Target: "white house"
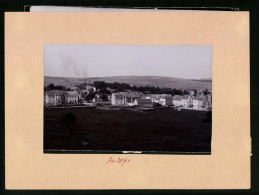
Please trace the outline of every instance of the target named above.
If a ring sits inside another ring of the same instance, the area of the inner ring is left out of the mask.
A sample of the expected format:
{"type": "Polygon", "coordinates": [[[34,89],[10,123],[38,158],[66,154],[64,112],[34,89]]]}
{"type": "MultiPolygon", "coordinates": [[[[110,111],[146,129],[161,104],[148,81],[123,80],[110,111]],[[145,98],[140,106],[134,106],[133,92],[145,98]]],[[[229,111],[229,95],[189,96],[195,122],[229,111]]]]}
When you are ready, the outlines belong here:
{"type": "Polygon", "coordinates": [[[152,102],[159,103],[160,99],[162,96],[162,94],[147,94],[146,97],[146,99],[151,99],[152,102]]]}
{"type": "Polygon", "coordinates": [[[66,103],[71,103],[78,102],[79,101],[79,97],[80,97],[77,91],[66,91],[66,103]]]}
{"type": "Polygon", "coordinates": [[[46,91],[45,99],[46,97],[45,102],[47,104],[56,105],[60,105],[65,103],[65,95],[66,91],[62,90],[51,90],[47,92],[46,91]]]}
{"type": "Polygon", "coordinates": [[[125,105],[129,106],[132,105],[137,98],[141,98],[143,95],[143,93],[139,92],[126,92],[124,95],[124,99],[125,105]]]}
{"type": "Polygon", "coordinates": [[[157,103],[163,105],[161,106],[165,106],[172,105],[172,95],[170,94],[147,94],[146,97],[146,99],[150,99],[152,102],[153,103],[157,103]]]}
{"type": "Polygon", "coordinates": [[[162,98],[161,96],[159,103],[163,106],[168,106],[173,104],[172,101],[172,95],[170,94],[162,94],[162,98]]]}
{"type": "Polygon", "coordinates": [[[172,97],[172,101],[174,106],[182,106],[182,103],[181,102],[182,96],[178,95],[176,95],[172,97]]]}
{"type": "Polygon", "coordinates": [[[194,97],[193,104],[193,108],[196,109],[200,109],[204,108],[204,103],[205,97],[196,97],[195,99],[194,97]]]}
{"type": "Polygon", "coordinates": [[[185,95],[183,96],[182,97],[181,102],[182,106],[186,108],[193,107],[193,102],[194,96],[190,95],[185,95]]]}
{"type": "Polygon", "coordinates": [[[136,98],[141,98],[143,94],[140,92],[119,92],[115,93],[112,93],[112,99],[111,97],[112,105],[118,106],[120,105],[127,106],[131,106],[133,105],[136,98]]]}
{"type": "Polygon", "coordinates": [[[95,92],[96,92],[96,87],[95,87],[91,84],[86,85],[86,88],[85,88],[88,93],[92,91],[95,92]]]}
{"type": "Polygon", "coordinates": [[[124,105],[124,97],[122,92],[117,92],[119,93],[112,93],[112,105],[118,106],[123,105],[124,105]]]}

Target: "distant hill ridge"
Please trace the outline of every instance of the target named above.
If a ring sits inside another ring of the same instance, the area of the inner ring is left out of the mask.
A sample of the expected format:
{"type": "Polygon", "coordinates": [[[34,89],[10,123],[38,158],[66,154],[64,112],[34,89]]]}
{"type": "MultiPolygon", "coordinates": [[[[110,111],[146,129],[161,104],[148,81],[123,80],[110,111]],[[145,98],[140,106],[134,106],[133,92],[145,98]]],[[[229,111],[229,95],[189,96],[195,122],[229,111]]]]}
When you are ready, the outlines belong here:
{"type": "Polygon", "coordinates": [[[76,85],[85,82],[91,83],[95,81],[104,81],[110,83],[118,82],[119,83],[127,83],[131,85],[142,86],[168,87],[169,88],[188,89],[186,88],[193,89],[211,89],[212,79],[208,78],[200,79],[201,80],[195,79],[187,79],[171,77],[155,76],[120,76],[98,77],[83,78],[63,77],[59,77],[45,76],[44,79],[44,84],[45,86],[51,83],[55,84],[56,85],[68,85],[66,84],[76,85]]]}

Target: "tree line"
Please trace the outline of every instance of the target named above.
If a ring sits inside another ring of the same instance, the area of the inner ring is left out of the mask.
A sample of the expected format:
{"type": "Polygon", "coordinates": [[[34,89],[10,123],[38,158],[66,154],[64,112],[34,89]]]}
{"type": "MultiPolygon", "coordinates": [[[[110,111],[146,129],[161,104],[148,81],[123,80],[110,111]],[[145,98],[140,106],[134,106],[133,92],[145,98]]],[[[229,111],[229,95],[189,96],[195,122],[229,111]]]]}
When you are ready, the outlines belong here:
{"type": "MultiPolygon", "coordinates": [[[[111,91],[106,88],[108,88],[113,89],[115,93],[116,92],[130,90],[144,93],[157,94],[171,94],[172,96],[177,95],[189,95],[190,90],[194,91],[194,95],[197,95],[197,90],[195,89],[189,89],[191,90],[183,89],[168,88],[164,87],[163,88],[152,86],[140,86],[132,85],[125,83],[120,83],[116,82],[112,83],[107,83],[104,81],[94,81],[92,85],[97,88],[99,95],[106,94],[111,94],[111,91]]],[[[44,87],[44,91],[55,90],[70,90],[68,89],[67,89],[63,86],[59,85],[55,85],[51,83],[50,85],[44,87]]],[[[76,86],[80,89],[85,89],[85,87],[89,84],[83,83],[76,86]]],[[[206,88],[204,91],[203,89],[203,94],[206,95],[210,93],[206,88]]],[[[92,92],[90,95],[91,96],[90,98],[96,94],[92,92]]]]}
{"type": "MultiPolygon", "coordinates": [[[[109,88],[113,89],[116,91],[124,91],[129,90],[146,93],[157,94],[171,94],[172,96],[177,95],[187,95],[189,94],[189,90],[184,89],[166,88],[165,87],[163,88],[152,86],[137,86],[135,85],[131,86],[130,84],[114,82],[115,83],[107,83],[104,81],[94,81],[93,84],[96,88],[105,93],[107,93],[108,90],[106,89],[109,88]]],[[[207,89],[203,91],[204,95],[206,95],[210,93],[208,90],[209,89],[207,89]]],[[[192,89],[193,92],[194,90],[194,95],[197,95],[197,91],[196,89],[192,89]]]]}

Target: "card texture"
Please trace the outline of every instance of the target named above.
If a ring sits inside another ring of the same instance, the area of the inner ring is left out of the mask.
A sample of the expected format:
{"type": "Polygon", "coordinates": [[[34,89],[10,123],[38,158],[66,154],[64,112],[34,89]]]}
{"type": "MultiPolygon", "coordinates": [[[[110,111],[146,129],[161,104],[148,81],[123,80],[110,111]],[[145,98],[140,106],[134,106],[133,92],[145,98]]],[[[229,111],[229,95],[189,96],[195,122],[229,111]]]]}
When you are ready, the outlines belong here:
{"type": "Polygon", "coordinates": [[[94,12],[39,13],[5,13],[5,137],[5,151],[6,189],[250,189],[250,158],[251,148],[250,125],[249,24],[249,12],[209,12],[203,11],[201,12],[94,12]],[[212,85],[213,99],[211,155],[170,155],[136,154],[47,154],[43,153],[43,105],[44,67],[44,44],[129,45],[208,45],[212,47],[212,85]],[[119,158],[130,159],[124,166],[106,163],[111,157],[115,159],[119,158]]]}

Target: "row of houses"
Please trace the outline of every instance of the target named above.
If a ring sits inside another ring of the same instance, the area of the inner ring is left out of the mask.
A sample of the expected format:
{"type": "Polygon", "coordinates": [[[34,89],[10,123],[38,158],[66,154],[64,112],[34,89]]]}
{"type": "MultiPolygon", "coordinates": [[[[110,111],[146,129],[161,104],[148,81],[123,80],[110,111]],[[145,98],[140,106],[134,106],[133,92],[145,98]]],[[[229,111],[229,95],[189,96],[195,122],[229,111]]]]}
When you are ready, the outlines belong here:
{"type": "Polygon", "coordinates": [[[44,103],[48,105],[58,105],[71,103],[75,103],[82,99],[82,94],[77,92],[78,91],[74,91],[56,90],[52,90],[47,92],[46,93],[44,96],[44,103]]]}
{"type": "MultiPolygon", "coordinates": [[[[188,108],[199,109],[209,109],[212,105],[212,101],[211,94],[205,95],[202,94],[194,96],[194,94],[186,95],[181,96],[179,95],[172,96],[171,94],[144,94],[141,92],[137,92],[130,91],[126,92],[120,92],[112,93],[111,95],[107,95],[108,99],[107,101],[103,101],[97,93],[91,102],[96,103],[100,103],[111,104],[115,106],[134,106],[147,107],[151,107],[155,104],[158,104],[162,106],[172,106],[188,108]]],[[[76,103],[83,99],[84,93],[81,91],[50,90],[46,92],[44,96],[44,103],[47,105],[59,105],[72,103],[76,103]]]]}
{"type": "Polygon", "coordinates": [[[85,89],[80,90],[78,87],[70,85],[68,86],[66,86],[66,90],[53,90],[47,91],[44,95],[44,104],[49,105],[59,105],[72,103],[76,103],[83,99],[88,94],[92,92],[96,92],[97,91],[96,87],[93,86],[93,84],[87,84],[85,88],[85,89]]]}
{"type": "Polygon", "coordinates": [[[185,108],[202,109],[208,109],[212,107],[212,98],[211,94],[205,95],[201,94],[203,95],[196,96],[190,95],[178,96],[180,95],[173,96],[173,102],[172,102],[174,106],[185,107],[185,108]]]}
{"type": "Polygon", "coordinates": [[[140,92],[117,92],[119,93],[114,93],[113,92],[111,101],[112,105],[117,106],[136,106],[136,105],[145,107],[149,107],[156,103],[161,105],[164,106],[174,106],[187,108],[200,109],[206,109],[211,108],[212,104],[211,94],[205,95],[202,94],[197,96],[192,95],[194,94],[181,96],[179,95],[172,96],[171,94],[144,94],[140,92]]]}

